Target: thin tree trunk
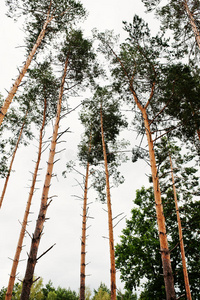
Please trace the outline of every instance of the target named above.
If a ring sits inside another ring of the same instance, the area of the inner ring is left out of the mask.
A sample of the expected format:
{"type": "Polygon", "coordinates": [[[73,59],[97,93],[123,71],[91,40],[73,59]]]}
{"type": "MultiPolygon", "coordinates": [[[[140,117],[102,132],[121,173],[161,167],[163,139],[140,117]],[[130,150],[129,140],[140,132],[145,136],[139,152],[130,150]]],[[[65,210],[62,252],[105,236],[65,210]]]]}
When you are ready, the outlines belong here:
{"type": "Polygon", "coordinates": [[[163,213],[163,209],[161,197],[161,193],[159,183],[159,178],[158,178],[156,162],[154,150],[149,123],[147,113],[145,108],[143,107],[142,112],[145,128],[145,130],[148,142],[150,160],[151,168],[153,183],[154,193],[156,208],[157,219],[160,245],[161,257],[162,261],[163,271],[165,286],[167,300],[174,300],[176,299],[174,286],[174,282],[171,264],[170,257],[170,252],[168,246],[167,236],[165,222],[165,218],[163,213]]]}
{"type": "Polygon", "coordinates": [[[186,263],[185,253],[184,246],[182,231],[181,221],[179,211],[178,202],[177,197],[175,184],[173,172],[173,166],[172,161],[170,153],[169,155],[171,171],[172,182],[174,195],[175,205],[176,210],[178,227],[179,233],[180,246],[181,250],[182,263],[183,267],[183,271],[185,286],[187,298],[188,300],[192,300],[190,289],[189,280],[186,263]]]}
{"type": "Polygon", "coordinates": [[[115,261],[114,242],[113,230],[112,217],[111,198],[110,194],[109,175],[108,169],[107,158],[106,147],[104,137],[103,121],[102,106],[102,102],[101,105],[100,113],[101,123],[101,129],[102,143],[104,159],[105,168],[106,184],[107,201],[108,213],[108,217],[109,235],[110,255],[110,263],[111,267],[110,271],[111,275],[111,300],[115,300],[116,298],[116,276],[115,261]]]}
{"type": "Polygon", "coordinates": [[[43,39],[45,35],[48,24],[52,21],[53,17],[53,14],[50,18],[50,16],[51,0],[50,3],[49,10],[47,14],[47,18],[39,35],[36,42],[31,51],[21,71],[11,89],[1,108],[0,113],[0,127],[9,107],[14,97],[23,78],[28,69],[35,54],[43,39]]]}
{"type": "Polygon", "coordinates": [[[55,152],[56,148],[58,133],[60,119],[62,100],[66,75],[67,71],[68,61],[68,56],[65,62],[64,71],[62,79],[57,107],[57,113],[54,125],[53,136],[52,135],[51,146],[47,166],[47,170],[44,185],[42,194],[40,210],[36,224],[36,227],[33,236],[26,270],[25,277],[23,281],[22,291],[20,300],[29,300],[30,290],[33,283],[33,279],[34,271],[37,260],[37,254],[40,241],[43,230],[47,209],[49,204],[48,201],[48,197],[51,180],[52,176],[54,161],[55,152]]]}
{"type": "Polygon", "coordinates": [[[8,183],[12,169],[13,164],[17,150],[20,142],[24,127],[26,122],[26,118],[28,113],[28,109],[25,115],[25,118],[19,133],[18,139],[13,153],[9,168],[8,173],[6,177],[6,178],[3,189],[0,200],[0,209],[2,205],[2,203],[4,198],[8,183]]]}
{"type": "MultiPolygon", "coordinates": [[[[85,181],[84,198],[83,209],[82,226],[82,230],[81,249],[81,261],[80,280],[80,300],[85,300],[85,266],[86,266],[85,262],[86,250],[85,252],[86,246],[86,231],[87,213],[87,199],[88,187],[89,169],[90,164],[87,162],[86,172],[85,181]]],[[[90,153],[91,149],[91,135],[90,137],[90,141],[88,154],[90,153]]]]}
{"type": "Polygon", "coordinates": [[[191,25],[193,31],[195,36],[195,38],[199,48],[200,50],[200,33],[197,26],[196,25],[194,17],[188,6],[187,0],[184,0],[183,3],[187,14],[191,25]]]}
{"type": "Polygon", "coordinates": [[[40,131],[39,145],[37,162],[36,163],[35,170],[33,175],[32,184],[30,190],[28,199],[25,211],[22,225],[19,238],[17,247],[14,258],[10,276],[7,290],[5,300],[11,300],[12,294],[13,289],[16,276],[17,269],[22,248],[24,236],[25,236],[26,228],[31,204],[34,191],[38,172],[40,162],[41,158],[42,148],[42,144],[43,132],[45,124],[46,116],[46,98],[44,101],[43,122],[40,131]]]}

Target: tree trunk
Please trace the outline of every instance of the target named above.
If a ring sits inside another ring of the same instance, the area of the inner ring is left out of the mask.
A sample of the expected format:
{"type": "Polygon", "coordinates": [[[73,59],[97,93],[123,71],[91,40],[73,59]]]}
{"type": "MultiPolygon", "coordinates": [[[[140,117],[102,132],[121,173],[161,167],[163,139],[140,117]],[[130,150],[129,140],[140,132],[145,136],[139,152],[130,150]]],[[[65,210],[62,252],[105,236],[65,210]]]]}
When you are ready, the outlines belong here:
{"type": "Polygon", "coordinates": [[[194,17],[188,6],[187,0],[184,0],[183,3],[184,6],[190,22],[191,26],[195,36],[195,38],[199,48],[200,50],[200,33],[197,26],[196,25],[194,17]]]}
{"type": "Polygon", "coordinates": [[[172,160],[170,154],[169,155],[171,171],[172,182],[174,195],[175,205],[177,217],[178,228],[179,232],[179,236],[181,253],[182,260],[183,270],[184,279],[186,292],[187,298],[188,300],[192,300],[190,289],[188,273],[187,272],[186,260],[185,255],[184,245],[182,231],[181,221],[179,211],[177,196],[176,191],[175,183],[174,179],[173,170],[172,160]]]}
{"type": "Polygon", "coordinates": [[[25,211],[22,225],[19,238],[17,247],[14,259],[10,276],[7,290],[5,300],[11,300],[12,294],[13,289],[16,276],[16,273],[22,248],[24,236],[25,235],[28,218],[33,195],[35,187],[38,171],[41,158],[42,146],[42,140],[46,117],[46,98],[44,102],[43,121],[42,126],[40,130],[39,147],[38,152],[38,156],[33,177],[28,199],[25,211]]]}
{"type": "Polygon", "coordinates": [[[65,80],[67,71],[68,61],[68,56],[65,62],[64,71],[62,79],[57,107],[57,113],[54,125],[53,136],[52,135],[51,146],[47,166],[47,170],[44,185],[42,194],[40,210],[36,224],[35,232],[34,232],[32,240],[31,245],[25,276],[23,283],[21,296],[20,300],[29,300],[30,290],[33,283],[33,279],[34,271],[37,260],[37,254],[40,241],[43,230],[44,223],[46,219],[46,214],[49,203],[48,203],[48,195],[52,176],[54,161],[55,152],[56,148],[58,133],[60,117],[62,100],[65,80]]]}
{"type": "Polygon", "coordinates": [[[9,107],[14,97],[23,78],[28,69],[33,58],[45,35],[48,24],[52,21],[53,17],[53,14],[50,18],[50,10],[51,4],[50,4],[48,13],[47,14],[47,18],[39,35],[36,42],[31,51],[21,71],[11,89],[7,97],[4,102],[3,106],[1,107],[0,114],[0,127],[9,107]]]}
{"type": "Polygon", "coordinates": [[[108,213],[108,217],[109,235],[110,255],[110,261],[111,267],[110,271],[111,275],[111,300],[115,300],[116,298],[116,275],[115,262],[114,243],[113,229],[112,218],[111,198],[110,194],[109,175],[108,169],[107,158],[106,147],[104,138],[103,121],[102,106],[102,102],[101,105],[100,113],[101,123],[101,129],[102,143],[104,159],[105,168],[106,184],[107,201],[108,213]]]}
{"type": "MultiPolygon", "coordinates": [[[[84,198],[83,209],[82,226],[82,230],[81,249],[81,261],[80,280],[80,300],[85,300],[85,266],[86,266],[85,262],[86,250],[85,252],[86,244],[86,231],[87,213],[87,198],[88,186],[89,168],[90,165],[88,161],[87,163],[85,181],[84,198]]],[[[90,138],[90,142],[88,154],[90,153],[91,149],[91,136],[90,138]]]]}
{"type": "Polygon", "coordinates": [[[174,282],[170,258],[170,254],[168,246],[167,236],[165,222],[165,218],[163,213],[163,209],[160,189],[155,156],[152,138],[148,118],[147,113],[145,108],[142,108],[142,112],[145,128],[145,130],[148,142],[150,160],[151,168],[153,183],[154,193],[156,208],[157,219],[159,235],[160,245],[161,256],[164,276],[165,287],[167,300],[174,300],[176,299],[174,286],[174,282]]]}
{"type": "Polygon", "coordinates": [[[2,203],[4,198],[8,183],[12,169],[13,164],[17,150],[20,142],[23,131],[25,125],[26,119],[28,113],[28,109],[27,112],[26,112],[24,121],[20,130],[18,139],[16,144],[15,149],[13,153],[9,168],[8,173],[6,177],[5,184],[4,182],[4,187],[1,195],[0,202],[0,209],[2,205],[2,203]]]}

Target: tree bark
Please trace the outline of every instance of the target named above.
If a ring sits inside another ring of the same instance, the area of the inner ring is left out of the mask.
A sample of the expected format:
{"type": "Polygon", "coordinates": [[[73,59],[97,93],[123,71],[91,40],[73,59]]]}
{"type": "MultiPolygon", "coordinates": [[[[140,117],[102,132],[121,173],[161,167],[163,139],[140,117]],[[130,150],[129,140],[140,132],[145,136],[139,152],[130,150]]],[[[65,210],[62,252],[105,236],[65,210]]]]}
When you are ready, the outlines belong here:
{"type": "Polygon", "coordinates": [[[0,200],[0,209],[2,205],[2,203],[4,198],[8,183],[12,169],[13,164],[17,150],[20,142],[23,131],[25,125],[26,119],[28,113],[28,109],[25,115],[25,119],[21,127],[18,138],[14,151],[12,157],[9,168],[8,173],[6,177],[6,178],[3,189],[0,200]]]}
{"type": "Polygon", "coordinates": [[[44,223],[46,218],[46,214],[49,203],[48,202],[48,197],[51,180],[52,176],[54,161],[55,152],[56,148],[58,133],[60,119],[62,100],[64,88],[65,78],[66,78],[68,62],[69,58],[67,57],[65,63],[60,90],[59,97],[57,105],[57,113],[54,125],[53,136],[52,135],[51,146],[47,166],[47,170],[44,185],[42,194],[40,210],[36,224],[36,227],[33,236],[29,255],[27,265],[25,276],[23,283],[21,296],[20,300],[29,300],[30,290],[33,283],[33,279],[34,271],[37,260],[37,254],[41,237],[43,230],[44,223]]]}
{"type": "Polygon", "coordinates": [[[0,113],[0,127],[9,107],[15,95],[22,80],[28,69],[35,54],[43,39],[45,35],[48,24],[51,22],[54,16],[50,16],[50,9],[51,5],[50,3],[49,9],[46,20],[40,33],[35,44],[32,49],[24,65],[21,70],[21,71],[11,89],[1,108],[0,113]]]}
{"type": "Polygon", "coordinates": [[[170,257],[170,252],[168,246],[167,236],[165,222],[165,218],[163,213],[163,209],[159,181],[157,170],[155,155],[154,151],[153,142],[150,129],[146,108],[142,108],[142,112],[148,144],[151,168],[153,183],[154,193],[156,208],[157,220],[159,236],[160,244],[161,257],[162,261],[163,270],[165,286],[167,300],[175,300],[176,298],[174,286],[174,282],[171,264],[170,257]]]}
{"type": "Polygon", "coordinates": [[[107,159],[106,147],[104,138],[103,119],[102,106],[102,102],[101,104],[100,113],[101,125],[101,129],[102,143],[104,159],[105,170],[106,182],[107,204],[108,212],[108,216],[109,236],[110,256],[110,263],[111,267],[110,271],[111,275],[111,300],[116,300],[116,275],[115,262],[114,243],[112,216],[111,199],[110,192],[109,175],[107,159]]]}
{"type": "Polygon", "coordinates": [[[173,189],[175,205],[176,211],[177,219],[179,234],[180,245],[182,261],[185,286],[187,298],[188,300],[192,300],[190,289],[189,280],[186,263],[185,253],[184,246],[182,231],[181,221],[179,211],[178,202],[177,197],[175,184],[173,172],[173,166],[171,156],[169,153],[170,166],[171,168],[171,173],[173,189]]]}
{"type": "Polygon", "coordinates": [[[194,17],[192,13],[189,8],[187,0],[184,0],[183,3],[184,6],[190,22],[192,29],[194,33],[197,44],[200,50],[200,33],[196,25],[194,17]]]}
{"type": "MultiPolygon", "coordinates": [[[[81,249],[81,261],[80,280],[80,300],[85,300],[85,266],[86,266],[85,262],[86,250],[85,252],[86,246],[86,231],[87,213],[87,199],[88,187],[89,169],[90,164],[87,162],[86,172],[85,181],[84,196],[83,209],[82,226],[82,230],[81,249]]],[[[90,153],[91,149],[91,136],[90,138],[90,142],[88,154],[90,153]]]]}
{"type": "Polygon", "coordinates": [[[14,258],[10,276],[7,290],[5,300],[11,300],[12,296],[12,293],[16,276],[17,269],[22,248],[24,236],[26,231],[26,227],[27,225],[30,208],[34,191],[38,172],[40,162],[41,158],[42,146],[42,140],[46,117],[46,98],[44,101],[43,122],[40,130],[39,147],[38,152],[38,156],[33,176],[32,183],[30,190],[28,199],[25,211],[22,225],[19,238],[17,247],[14,258]]]}

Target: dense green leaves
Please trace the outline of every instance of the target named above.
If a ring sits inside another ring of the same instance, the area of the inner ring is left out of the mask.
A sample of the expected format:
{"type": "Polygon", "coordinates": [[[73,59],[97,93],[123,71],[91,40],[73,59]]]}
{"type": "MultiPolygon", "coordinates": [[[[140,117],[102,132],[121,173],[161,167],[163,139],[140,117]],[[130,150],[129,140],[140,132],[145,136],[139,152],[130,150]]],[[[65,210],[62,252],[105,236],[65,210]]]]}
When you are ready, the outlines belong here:
{"type": "MultiPolygon", "coordinates": [[[[116,247],[116,267],[120,270],[121,278],[125,283],[126,290],[131,290],[142,285],[144,286],[144,291],[141,295],[141,299],[160,299],[165,298],[164,280],[162,274],[162,267],[159,249],[159,245],[156,220],[156,216],[154,206],[153,192],[152,188],[147,189],[143,188],[141,190],[137,190],[132,213],[131,219],[127,220],[125,229],[123,229],[120,243],[116,247]]],[[[192,202],[189,197],[180,208],[182,219],[182,225],[184,229],[184,238],[185,248],[188,265],[188,269],[192,295],[198,297],[199,293],[198,287],[199,281],[199,248],[200,236],[198,230],[199,226],[196,217],[200,209],[200,202],[192,202]],[[192,232],[190,229],[190,223],[192,226],[192,232]],[[193,262],[196,261],[196,266],[193,262]]],[[[166,218],[168,236],[170,249],[172,250],[171,255],[172,265],[176,287],[179,295],[184,293],[184,282],[183,278],[180,251],[178,244],[178,232],[176,220],[176,214],[175,210],[172,190],[168,190],[163,200],[164,204],[164,211],[166,218]]]]}

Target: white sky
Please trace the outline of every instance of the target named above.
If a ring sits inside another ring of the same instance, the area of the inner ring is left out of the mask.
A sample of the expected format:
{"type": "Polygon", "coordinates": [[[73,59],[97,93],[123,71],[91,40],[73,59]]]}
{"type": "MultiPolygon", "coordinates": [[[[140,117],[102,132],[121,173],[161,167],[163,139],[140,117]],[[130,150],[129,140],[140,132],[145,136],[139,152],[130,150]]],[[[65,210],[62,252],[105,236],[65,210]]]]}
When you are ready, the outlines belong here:
{"type": "MultiPolygon", "coordinates": [[[[39,249],[39,255],[56,242],[56,246],[39,261],[35,270],[36,275],[42,277],[45,283],[51,280],[54,286],[59,286],[78,291],[79,287],[80,261],[81,209],[81,203],[75,200],[72,195],[82,195],[80,188],[76,186],[75,175],[68,175],[66,180],[61,175],[67,160],[76,159],[76,147],[80,134],[80,126],[74,121],[75,115],[70,115],[61,128],[71,127],[72,134],[65,135],[66,141],[66,151],[59,154],[60,162],[55,165],[54,173],[58,174],[57,178],[53,178],[50,195],[57,195],[48,210],[47,215],[50,219],[45,225],[44,232],[39,249]]],[[[0,252],[0,288],[7,285],[12,262],[8,257],[13,258],[18,238],[20,227],[18,220],[22,221],[24,211],[29,191],[27,187],[31,179],[30,171],[33,171],[34,165],[33,161],[36,157],[37,143],[35,139],[31,146],[18,151],[14,167],[15,172],[11,176],[8,188],[0,214],[0,239],[1,243],[0,252]]],[[[87,254],[87,260],[90,264],[86,268],[86,274],[91,275],[86,278],[86,285],[90,286],[91,290],[97,289],[102,281],[110,288],[110,279],[109,246],[108,240],[101,237],[108,236],[107,221],[107,216],[101,203],[95,201],[91,192],[88,202],[93,202],[90,207],[90,216],[95,217],[87,223],[92,226],[88,229],[87,254]]],[[[84,25],[86,35],[91,35],[91,29],[95,27],[102,31],[106,29],[114,29],[117,34],[122,32],[122,19],[131,22],[135,13],[144,16],[144,9],[140,0],[104,0],[100,1],[88,0],[82,0],[83,4],[89,12],[89,16],[84,25]]],[[[0,93],[6,95],[5,89],[9,90],[13,78],[15,79],[18,73],[16,68],[21,66],[24,59],[23,54],[23,48],[15,48],[24,44],[22,27],[5,16],[6,9],[2,0],[0,7],[0,38],[1,42],[0,53],[0,93]]],[[[117,189],[111,189],[113,216],[123,212],[129,217],[136,189],[141,187],[147,180],[145,174],[150,172],[149,168],[142,162],[134,164],[130,162],[120,168],[127,181],[117,189]]],[[[39,209],[41,190],[36,191],[33,201],[31,220],[28,231],[32,234],[39,209]]],[[[19,264],[19,277],[23,278],[26,266],[27,253],[30,247],[30,238],[26,236],[21,258],[26,260],[19,264]]],[[[125,219],[114,229],[115,245],[119,240],[121,229],[125,227],[125,219]]],[[[37,184],[42,186],[46,169],[47,151],[43,163],[43,170],[40,177],[41,182],[37,184]]],[[[117,287],[122,289],[123,285],[120,281],[118,272],[117,277],[117,287]]],[[[133,146],[139,142],[131,135],[133,146]]],[[[0,192],[4,181],[0,180],[0,192]]],[[[151,25],[154,20],[150,19],[151,25]]]]}

